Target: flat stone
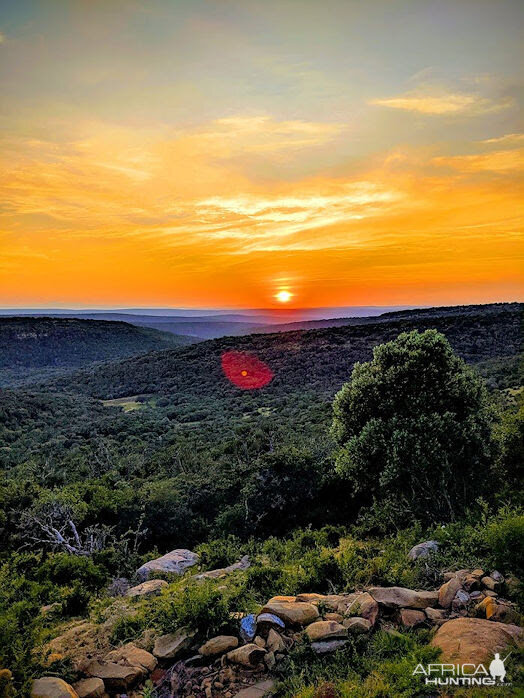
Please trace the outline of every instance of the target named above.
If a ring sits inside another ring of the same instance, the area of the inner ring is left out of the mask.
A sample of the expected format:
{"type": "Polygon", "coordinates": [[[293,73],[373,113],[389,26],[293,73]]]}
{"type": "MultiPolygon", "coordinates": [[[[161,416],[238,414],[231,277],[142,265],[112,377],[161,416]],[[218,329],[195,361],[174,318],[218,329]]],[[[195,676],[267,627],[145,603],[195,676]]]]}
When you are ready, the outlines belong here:
{"type": "Polygon", "coordinates": [[[266,653],[265,650],[252,643],[237,648],[229,652],[225,656],[230,663],[236,664],[248,667],[253,667],[258,665],[262,660],[266,653]]]}
{"type": "Polygon", "coordinates": [[[176,549],[158,558],[147,562],[138,569],[136,574],[139,579],[145,581],[153,571],[176,574],[179,575],[183,574],[185,570],[197,564],[199,559],[198,554],[186,549],[176,549]]]}
{"type": "Polygon", "coordinates": [[[320,655],[332,653],[344,647],[348,644],[348,640],[338,639],[327,641],[315,642],[311,644],[311,648],[316,654],[320,655]]]}
{"type": "Polygon", "coordinates": [[[278,595],[273,597],[268,601],[266,605],[268,604],[277,603],[293,603],[297,600],[295,596],[285,595],[278,595]]]}
{"type": "Polygon", "coordinates": [[[311,642],[315,642],[327,640],[346,638],[347,636],[347,629],[342,625],[334,621],[325,620],[323,621],[317,621],[310,624],[306,630],[306,634],[311,642]]]}
{"type": "Polygon", "coordinates": [[[245,570],[249,568],[251,564],[250,561],[249,556],[246,555],[237,562],[226,567],[208,571],[194,576],[193,579],[215,579],[224,577],[239,570],[245,570]]]}
{"type": "Polygon", "coordinates": [[[313,603],[321,601],[326,598],[324,595],[316,593],[304,593],[297,595],[296,602],[313,603]]]}
{"type": "Polygon", "coordinates": [[[270,696],[275,686],[274,681],[270,680],[265,680],[243,689],[234,695],[234,698],[262,698],[266,696],[270,696]]]}
{"type": "Polygon", "coordinates": [[[236,636],[219,635],[209,640],[199,648],[199,652],[202,656],[209,657],[213,657],[221,655],[238,647],[239,642],[236,636]]]}
{"type": "Polygon", "coordinates": [[[424,609],[430,606],[435,606],[438,601],[438,593],[431,591],[417,591],[400,587],[376,587],[369,589],[369,594],[382,606],[389,609],[399,609],[404,607],[418,609],[424,609]]]}
{"type": "Polygon", "coordinates": [[[72,685],[79,698],[102,698],[105,694],[105,687],[103,679],[93,677],[79,681],[72,685]]]}
{"type": "Polygon", "coordinates": [[[524,639],[524,632],[520,627],[476,618],[457,618],[446,622],[439,628],[431,644],[441,649],[440,662],[480,664],[491,661],[495,653],[502,653],[513,645],[522,646],[524,639]]]}
{"type": "Polygon", "coordinates": [[[307,603],[297,603],[275,602],[275,603],[265,605],[260,614],[269,613],[277,616],[288,626],[306,626],[318,619],[319,615],[318,609],[314,605],[307,603]]]}
{"type": "Polygon", "coordinates": [[[484,570],[477,568],[478,569],[474,569],[471,573],[471,577],[472,576],[478,579],[481,579],[485,574],[484,570]]]}
{"type": "Polygon", "coordinates": [[[163,588],[167,587],[168,583],[164,580],[158,579],[153,579],[144,582],[127,590],[125,596],[130,598],[139,597],[155,596],[160,594],[163,588]]]}
{"type": "Polygon", "coordinates": [[[368,633],[373,628],[372,623],[368,620],[364,618],[360,617],[350,617],[352,618],[347,618],[342,621],[342,625],[346,628],[349,634],[355,634],[368,633]]]}
{"type": "Polygon", "coordinates": [[[417,627],[425,623],[426,619],[426,615],[423,611],[412,609],[404,608],[400,610],[400,622],[404,627],[411,628],[417,627]]]}
{"type": "Polygon", "coordinates": [[[462,582],[459,577],[455,576],[447,582],[440,587],[438,594],[438,601],[439,605],[443,608],[449,608],[458,590],[462,588],[462,582]]]}
{"type": "Polygon", "coordinates": [[[130,666],[140,666],[150,673],[157,667],[157,659],[150,653],[143,649],[136,647],[133,643],[129,643],[124,646],[108,653],[104,658],[105,661],[112,662],[119,664],[124,664],[130,666]]]}
{"type": "Polygon", "coordinates": [[[428,619],[432,621],[436,621],[445,618],[445,611],[441,609],[437,609],[430,607],[429,607],[425,609],[425,613],[428,619]]]}
{"type": "Polygon", "coordinates": [[[106,690],[111,693],[125,693],[132,688],[144,678],[147,672],[140,666],[129,666],[112,662],[107,662],[103,660],[96,660],[87,665],[85,672],[88,676],[102,679],[105,685],[106,690]]]}
{"type": "Polygon", "coordinates": [[[328,620],[335,621],[340,623],[343,621],[344,617],[342,614],[338,613],[329,612],[324,614],[324,620],[328,620]]]}
{"type": "Polygon", "coordinates": [[[171,659],[189,648],[195,633],[185,628],[181,628],[174,633],[161,636],[156,639],[153,650],[153,655],[161,660],[171,659]]]}
{"type": "Polygon", "coordinates": [[[59,678],[53,677],[43,677],[33,681],[31,692],[31,698],[78,698],[78,695],[71,685],[59,678]]]}

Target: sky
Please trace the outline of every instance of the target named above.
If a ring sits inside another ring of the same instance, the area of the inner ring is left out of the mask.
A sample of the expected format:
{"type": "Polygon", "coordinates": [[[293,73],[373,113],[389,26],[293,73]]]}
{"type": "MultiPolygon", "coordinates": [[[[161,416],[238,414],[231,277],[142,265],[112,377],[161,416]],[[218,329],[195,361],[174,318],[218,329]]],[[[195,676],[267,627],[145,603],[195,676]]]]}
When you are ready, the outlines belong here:
{"type": "Polygon", "coordinates": [[[524,138],[520,111],[522,51],[519,47],[524,5],[506,0],[135,0],[20,0],[0,2],[1,165],[0,307],[276,307],[283,301],[294,307],[366,305],[436,305],[523,300],[522,171],[524,138]]]}

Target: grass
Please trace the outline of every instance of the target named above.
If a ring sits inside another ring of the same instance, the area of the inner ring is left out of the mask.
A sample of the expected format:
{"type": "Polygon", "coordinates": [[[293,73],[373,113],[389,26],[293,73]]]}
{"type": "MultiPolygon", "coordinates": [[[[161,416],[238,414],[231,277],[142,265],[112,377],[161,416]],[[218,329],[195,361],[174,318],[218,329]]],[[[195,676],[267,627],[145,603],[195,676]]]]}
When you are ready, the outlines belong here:
{"type": "Polygon", "coordinates": [[[104,406],[109,407],[121,407],[125,413],[140,409],[144,406],[144,403],[140,402],[136,399],[141,396],[131,396],[119,398],[104,400],[101,401],[104,406]]]}

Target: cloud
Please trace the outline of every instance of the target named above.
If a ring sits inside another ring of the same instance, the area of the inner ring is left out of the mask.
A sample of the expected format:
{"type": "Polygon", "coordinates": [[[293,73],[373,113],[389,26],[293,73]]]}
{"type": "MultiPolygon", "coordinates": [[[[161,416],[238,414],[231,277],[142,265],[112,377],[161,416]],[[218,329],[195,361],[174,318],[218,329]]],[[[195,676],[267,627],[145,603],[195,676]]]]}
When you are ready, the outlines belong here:
{"type": "Polygon", "coordinates": [[[444,115],[482,113],[489,113],[510,107],[513,103],[513,99],[507,98],[497,101],[474,94],[446,92],[433,94],[421,92],[411,92],[396,97],[372,99],[369,103],[376,106],[381,106],[400,110],[411,111],[429,115],[444,115]]]}
{"type": "Polygon", "coordinates": [[[491,144],[506,145],[518,144],[524,142],[524,134],[518,133],[511,133],[513,134],[508,134],[498,137],[483,140],[479,141],[479,143],[491,145],[491,144]]]}
{"type": "Polygon", "coordinates": [[[434,165],[448,167],[467,173],[489,172],[502,174],[522,170],[524,161],[524,150],[503,150],[486,154],[442,157],[437,157],[432,160],[434,165]]]}

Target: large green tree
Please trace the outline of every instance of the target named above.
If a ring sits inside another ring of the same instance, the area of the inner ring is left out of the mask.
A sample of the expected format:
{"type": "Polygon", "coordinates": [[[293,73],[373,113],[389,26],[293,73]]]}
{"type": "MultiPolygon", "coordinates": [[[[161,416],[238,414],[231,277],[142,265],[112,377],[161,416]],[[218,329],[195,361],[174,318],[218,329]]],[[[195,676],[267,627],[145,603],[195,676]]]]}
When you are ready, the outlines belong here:
{"type": "Polygon", "coordinates": [[[375,512],[385,511],[391,518],[413,517],[424,522],[452,520],[490,486],[491,440],[491,411],[486,389],[481,379],[455,354],[446,338],[433,329],[420,333],[416,331],[401,334],[394,340],[375,348],[372,362],[355,364],[350,380],[334,398],[333,433],[340,445],[337,460],[337,470],[350,481],[355,501],[360,504],[373,504],[375,512]]]}

